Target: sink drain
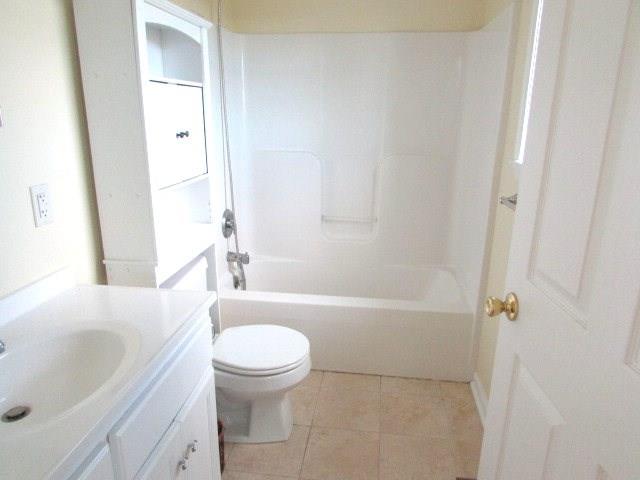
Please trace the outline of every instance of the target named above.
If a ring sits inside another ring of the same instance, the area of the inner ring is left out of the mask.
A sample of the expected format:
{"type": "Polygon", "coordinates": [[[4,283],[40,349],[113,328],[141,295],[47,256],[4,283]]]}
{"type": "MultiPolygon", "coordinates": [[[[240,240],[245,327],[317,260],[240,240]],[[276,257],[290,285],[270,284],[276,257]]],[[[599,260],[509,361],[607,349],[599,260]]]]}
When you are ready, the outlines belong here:
{"type": "Polygon", "coordinates": [[[3,422],[8,423],[14,422],[22,419],[29,415],[31,408],[27,406],[18,406],[12,408],[4,413],[1,418],[3,422]]]}

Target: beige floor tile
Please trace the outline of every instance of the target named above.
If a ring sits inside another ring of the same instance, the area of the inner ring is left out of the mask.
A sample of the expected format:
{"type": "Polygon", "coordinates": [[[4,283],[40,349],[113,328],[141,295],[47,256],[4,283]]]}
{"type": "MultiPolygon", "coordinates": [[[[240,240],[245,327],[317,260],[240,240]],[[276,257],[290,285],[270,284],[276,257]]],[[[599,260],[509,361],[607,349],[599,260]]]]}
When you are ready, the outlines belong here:
{"type": "Polygon", "coordinates": [[[380,422],[380,397],[379,393],[358,388],[334,389],[327,389],[323,387],[320,391],[317,401],[316,409],[313,421],[314,426],[363,431],[378,431],[380,422]]]}
{"type": "Polygon", "coordinates": [[[380,461],[380,480],[454,480],[456,471],[456,459],[454,449],[454,441],[450,439],[404,436],[381,434],[380,461]]]}
{"type": "Polygon", "coordinates": [[[307,439],[309,432],[309,427],[294,425],[290,438],[285,442],[258,444],[237,444],[233,447],[227,467],[231,471],[239,471],[243,472],[296,477],[299,473],[304,455],[307,439]]]}
{"type": "Polygon", "coordinates": [[[292,405],[294,424],[310,426],[311,425],[319,392],[318,388],[299,386],[290,392],[290,398],[292,405]]]}
{"type": "Polygon", "coordinates": [[[230,455],[235,444],[234,443],[226,442],[225,442],[224,446],[224,450],[225,460],[226,464],[228,464],[230,456],[230,455]]]}
{"type": "Polygon", "coordinates": [[[455,440],[456,468],[456,475],[460,477],[469,478],[476,478],[477,474],[481,451],[481,440],[455,440]]]}
{"type": "Polygon", "coordinates": [[[311,432],[302,470],[301,478],[307,480],[370,480],[378,478],[379,433],[361,432],[320,428],[313,427],[311,432]]]}
{"type": "Polygon", "coordinates": [[[424,395],[435,397],[441,397],[440,382],[430,380],[395,377],[387,377],[383,376],[381,379],[381,391],[384,393],[424,395]]]}
{"type": "Polygon", "coordinates": [[[305,379],[299,386],[308,387],[318,388],[321,386],[324,372],[319,370],[311,370],[309,374],[305,379]]]}
{"type": "Polygon", "coordinates": [[[469,383],[451,382],[440,382],[440,388],[442,393],[442,397],[447,400],[453,401],[460,404],[475,403],[470,387],[469,383]]]}
{"type": "Polygon", "coordinates": [[[474,402],[469,402],[461,403],[455,401],[448,401],[453,434],[456,438],[464,440],[475,441],[481,440],[483,433],[483,428],[474,402]]]}
{"type": "Polygon", "coordinates": [[[383,393],[381,404],[381,432],[402,435],[422,436],[448,438],[452,438],[451,410],[450,406],[440,399],[428,397],[423,395],[395,394],[383,393]]]}
{"type": "Polygon", "coordinates": [[[289,477],[257,474],[241,472],[229,471],[225,471],[222,476],[222,480],[283,480],[295,478],[299,477],[289,477]]]}
{"type": "Polygon", "coordinates": [[[379,392],[380,388],[380,376],[374,375],[366,375],[345,373],[329,372],[325,372],[323,377],[322,388],[343,389],[350,389],[355,388],[362,389],[374,392],[379,392]]]}

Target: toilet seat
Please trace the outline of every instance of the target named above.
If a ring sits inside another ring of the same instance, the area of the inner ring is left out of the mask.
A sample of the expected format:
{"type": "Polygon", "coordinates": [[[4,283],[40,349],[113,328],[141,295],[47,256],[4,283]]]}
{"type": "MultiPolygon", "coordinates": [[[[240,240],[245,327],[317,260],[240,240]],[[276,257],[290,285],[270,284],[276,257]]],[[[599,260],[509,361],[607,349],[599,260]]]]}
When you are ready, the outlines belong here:
{"type": "Polygon", "coordinates": [[[289,328],[275,325],[247,325],[224,330],[217,338],[213,346],[213,364],[216,369],[232,374],[244,376],[268,376],[282,374],[296,369],[309,360],[309,341],[303,334],[289,328]]]}

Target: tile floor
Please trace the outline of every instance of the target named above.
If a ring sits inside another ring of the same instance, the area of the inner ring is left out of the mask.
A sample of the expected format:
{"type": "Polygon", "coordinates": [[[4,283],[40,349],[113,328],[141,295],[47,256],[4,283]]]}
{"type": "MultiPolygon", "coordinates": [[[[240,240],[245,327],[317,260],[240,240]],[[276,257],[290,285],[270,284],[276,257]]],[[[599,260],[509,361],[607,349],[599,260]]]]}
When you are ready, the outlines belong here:
{"type": "Polygon", "coordinates": [[[457,477],[475,478],[481,445],[482,428],[468,384],[316,371],[312,371],[305,382],[292,391],[291,397],[294,411],[294,430],[288,442],[256,445],[226,444],[227,466],[222,480],[278,480],[293,479],[318,480],[453,480],[457,477]]]}

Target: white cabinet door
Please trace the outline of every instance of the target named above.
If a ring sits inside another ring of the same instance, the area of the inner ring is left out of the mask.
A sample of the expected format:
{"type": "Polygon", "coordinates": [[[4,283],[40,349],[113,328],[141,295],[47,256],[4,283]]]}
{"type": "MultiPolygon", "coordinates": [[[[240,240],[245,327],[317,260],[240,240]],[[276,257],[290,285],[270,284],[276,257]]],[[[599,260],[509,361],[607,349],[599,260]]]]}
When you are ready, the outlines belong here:
{"type": "Polygon", "coordinates": [[[218,437],[212,437],[212,424],[216,424],[215,411],[213,418],[209,411],[210,399],[213,394],[213,376],[210,371],[200,384],[187,404],[183,412],[179,415],[178,420],[181,424],[181,432],[183,443],[186,447],[185,452],[185,458],[189,480],[219,480],[219,466],[214,455],[218,450],[216,442],[218,437]]]}
{"type": "Polygon", "coordinates": [[[204,125],[202,88],[196,86],[178,85],[149,81],[145,91],[145,111],[148,152],[153,184],[155,188],[163,188],[207,173],[206,151],[204,125]]]}
{"type": "Polygon", "coordinates": [[[186,479],[186,465],[183,458],[183,443],[180,429],[181,425],[177,422],[174,422],[143,467],[140,473],[136,478],[140,480],[182,480],[186,479]]]}
{"type": "Polygon", "coordinates": [[[104,445],[85,468],[80,472],[73,476],[74,479],[79,480],[114,480],[114,473],[112,461],[108,445],[104,445]]]}
{"type": "Polygon", "coordinates": [[[214,389],[213,384],[213,372],[211,366],[203,377],[158,445],[138,474],[135,480],[220,480],[220,469],[218,456],[217,437],[212,437],[212,425],[216,425],[214,389]]]}
{"type": "Polygon", "coordinates": [[[175,156],[173,160],[171,169],[174,173],[177,181],[183,181],[207,173],[205,139],[203,117],[204,119],[202,88],[189,86],[175,85],[172,94],[174,105],[174,123],[176,131],[174,136],[176,140],[175,156]]]}
{"type": "Polygon", "coordinates": [[[501,322],[479,474],[479,480],[631,480],[640,478],[640,167],[640,2],[636,0],[553,0],[544,2],[527,140],[506,285],[520,297],[520,316],[512,322],[503,317],[501,322]]]}

